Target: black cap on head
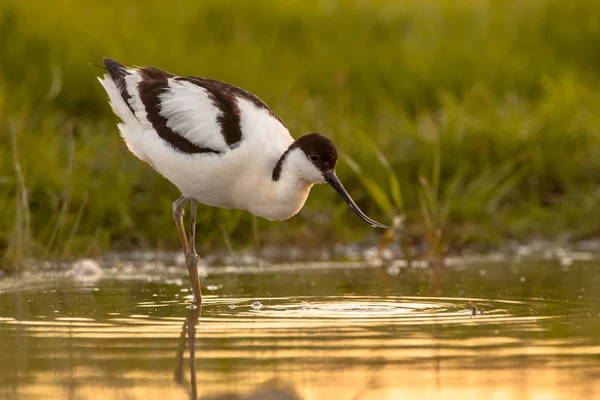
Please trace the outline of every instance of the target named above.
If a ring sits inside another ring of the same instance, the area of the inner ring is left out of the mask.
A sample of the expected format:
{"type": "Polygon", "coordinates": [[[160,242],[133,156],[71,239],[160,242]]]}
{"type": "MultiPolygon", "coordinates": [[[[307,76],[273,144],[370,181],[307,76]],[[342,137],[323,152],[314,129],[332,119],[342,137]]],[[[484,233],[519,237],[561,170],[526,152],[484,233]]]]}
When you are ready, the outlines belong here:
{"type": "Polygon", "coordinates": [[[302,136],[295,141],[294,145],[302,150],[310,161],[322,172],[333,170],[336,165],[338,157],[338,152],[333,142],[328,138],[318,133],[311,133],[302,136]]]}

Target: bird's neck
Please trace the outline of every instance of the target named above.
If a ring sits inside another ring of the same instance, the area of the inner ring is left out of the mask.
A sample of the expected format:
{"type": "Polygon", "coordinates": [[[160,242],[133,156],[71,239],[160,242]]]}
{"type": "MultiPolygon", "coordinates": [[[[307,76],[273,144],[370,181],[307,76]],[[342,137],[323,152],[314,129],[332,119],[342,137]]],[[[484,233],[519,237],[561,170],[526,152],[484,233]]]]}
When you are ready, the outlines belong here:
{"type": "Polygon", "coordinates": [[[277,214],[277,217],[272,219],[284,220],[291,217],[299,212],[303,206],[310,192],[313,183],[305,180],[293,170],[284,166],[282,169],[278,180],[272,182],[272,189],[270,202],[274,214],[277,214]]]}
{"type": "Polygon", "coordinates": [[[263,173],[250,173],[244,178],[239,180],[234,192],[244,194],[239,196],[234,196],[237,200],[235,207],[245,209],[258,216],[271,220],[285,220],[297,214],[304,205],[313,184],[303,178],[298,170],[293,167],[295,163],[280,159],[276,163],[280,166],[269,166],[272,175],[276,175],[277,179],[271,177],[265,182],[263,173]]]}
{"type": "Polygon", "coordinates": [[[272,171],[272,180],[276,182],[280,180],[285,165],[288,160],[290,152],[294,149],[294,145],[290,145],[283,153],[279,158],[277,162],[272,171]]]}

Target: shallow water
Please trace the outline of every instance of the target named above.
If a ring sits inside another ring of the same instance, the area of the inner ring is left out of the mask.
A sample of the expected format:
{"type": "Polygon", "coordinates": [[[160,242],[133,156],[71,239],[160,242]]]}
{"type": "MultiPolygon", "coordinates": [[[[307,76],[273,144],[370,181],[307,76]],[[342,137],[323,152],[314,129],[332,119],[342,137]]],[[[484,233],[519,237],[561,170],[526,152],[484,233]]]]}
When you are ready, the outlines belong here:
{"type": "Polygon", "coordinates": [[[561,267],[560,263],[455,265],[441,270],[380,267],[361,264],[303,264],[251,267],[208,267],[203,282],[205,302],[200,310],[188,309],[190,294],[184,267],[115,267],[100,274],[50,274],[0,281],[0,398],[17,399],[43,398],[48,399],[337,399],[464,398],[509,399],[600,398],[600,263],[587,261],[561,267]]]}

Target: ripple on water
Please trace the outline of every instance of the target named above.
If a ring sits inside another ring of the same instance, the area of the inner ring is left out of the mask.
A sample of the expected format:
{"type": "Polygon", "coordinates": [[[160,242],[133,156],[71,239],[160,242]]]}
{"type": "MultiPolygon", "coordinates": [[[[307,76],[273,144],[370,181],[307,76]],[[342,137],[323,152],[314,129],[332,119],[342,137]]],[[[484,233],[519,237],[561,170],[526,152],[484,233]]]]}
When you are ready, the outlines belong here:
{"type": "MultiPolygon", "coordinates": [[[[229,331],[233,329],[281,328],[295,329],[319,327],[323,328],[345,326],[351,323],[353,327],[387,325],[478,324],[493,323],[507,325],[530,322],[553,317],[548,315],[537,315],[533,311],[536,307],[536,301],[516,301],[473,298],[373,296],[285,297],[251,298],[207,296],[202,306],[200,323],[210,330],[229,331]],[[473,305],[484,310],[483,314],[473,315],[473,305]]],[[[144,301],[136,303],[128,314],[110,312],[92,317],[83,312],[78,315],[64,315],[60,312],[47,315],[37,315],[33,318],[20,319],[6,316],[0,318],[0,326],[22,326],[35,327],[41,330],[45,327],[67,327],[76,335],[78,327],[85,327],[81,333],[109,335],[116,333],[120,336],[127,333],[125,326],[137,327],[130,332],[135,335],[140,333],[140,326],[145,326],[144,334],[169,334],[178,327],[185,318],[186,301],[165,299],[154,301],[144,301]],[[107,329],[108,325],[118,329],[107,329]]]]}
{"type": "Polygon", "coordinates": [[[355,327],[365,326],[374,327],[385,325],[401,326],[443,324],[474,324],[481,325],[487,323],[501,324],[507,326],[518,324],[527,324],[543,319],[553,318],[556,316],[535,314],[535,302],[484,299],[420,297],[383,297],[353,296],[335,297],[315,298],[286,297],[253,299],[235,298],[211,298],[203,306],[203,320],[216,324],[230,324],[238,329],[246,327],[250,329],[277,327],[278,329],[325,328],[351,325],[355,327]],[[473,306],[484,312],[473,315],[473,306]]]}

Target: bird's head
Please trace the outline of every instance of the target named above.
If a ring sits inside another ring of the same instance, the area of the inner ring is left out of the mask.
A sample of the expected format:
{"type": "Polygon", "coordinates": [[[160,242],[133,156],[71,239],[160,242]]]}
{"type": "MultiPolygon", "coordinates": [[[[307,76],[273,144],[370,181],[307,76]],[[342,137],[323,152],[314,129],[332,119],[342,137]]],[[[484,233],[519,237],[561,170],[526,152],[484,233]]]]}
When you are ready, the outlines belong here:
{"type": "Polygon", "coordinates": [[[273,173],[273,178],[277,180],[285,161],[285,167],[289,168],[297,174],[301,179],[316,184],[327,183],[333,187],[336,191],[346,202],[349,206],[362,220],[375,227],[387,228],[388,227],[371,219],[362,212],[354,202],[341,183],[336,175],[335,170],[338,158],[338,152],[332,141],[328,138],[318,133],[310,133],[299,138],[291,145],[281,158],[273,173]]]}
{"type": "Polygon", "coordinates": [[[297,170],[303,179],[310,182],[318,184],[326,182],[325,174],[330,173],[335,173],[335,169],[338,158],[338,153],[336,147],[330,139],[318,133],[311,133],[298,138],[290,147],[290,154],[288,155],[290,162],[297,170]]]}

